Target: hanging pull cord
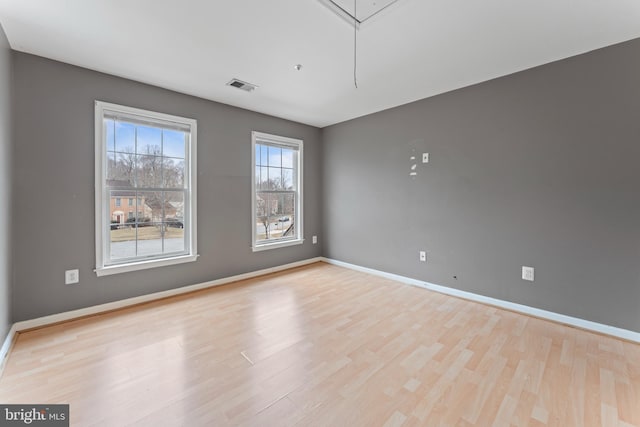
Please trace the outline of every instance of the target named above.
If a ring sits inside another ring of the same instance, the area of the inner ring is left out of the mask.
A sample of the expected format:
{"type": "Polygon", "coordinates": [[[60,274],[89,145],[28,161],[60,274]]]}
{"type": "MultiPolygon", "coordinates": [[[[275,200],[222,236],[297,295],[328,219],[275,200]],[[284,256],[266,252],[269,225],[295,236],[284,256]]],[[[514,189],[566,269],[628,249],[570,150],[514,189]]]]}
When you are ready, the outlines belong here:
{"type": "Polygon", "coordinates": [[[354,0],[354,71],[353,75],[354,81],[354,85],[356,89],[358,88],[357,77],[357,17],[357,0],[354,0]]]}

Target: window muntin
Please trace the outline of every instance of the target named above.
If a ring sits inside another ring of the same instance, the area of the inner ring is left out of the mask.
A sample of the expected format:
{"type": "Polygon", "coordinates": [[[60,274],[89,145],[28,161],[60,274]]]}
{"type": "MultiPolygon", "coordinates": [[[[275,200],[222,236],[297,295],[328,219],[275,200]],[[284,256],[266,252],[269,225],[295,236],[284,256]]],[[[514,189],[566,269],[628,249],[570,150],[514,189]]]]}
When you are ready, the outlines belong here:
{"type": "Polygon", "coordinates": [[[196,124],[194,120],[111,104],[96,102],[96,269],[98,275],[194,260],[196,256],[195,233],[195,170],[196,124]],[[131,210],[127,209],[127,215],[122,210],[122,199],[127,199],[131,210]]]}
{"type": "Polygon", "coordinates": [[[252,132],[252,157],[253,161],[252,180],[252,201],[253,211],[252,218],[253,250],[260,250],[302,243],[302,168],[303,140],[288,138],[256,132],[252,132]]]}

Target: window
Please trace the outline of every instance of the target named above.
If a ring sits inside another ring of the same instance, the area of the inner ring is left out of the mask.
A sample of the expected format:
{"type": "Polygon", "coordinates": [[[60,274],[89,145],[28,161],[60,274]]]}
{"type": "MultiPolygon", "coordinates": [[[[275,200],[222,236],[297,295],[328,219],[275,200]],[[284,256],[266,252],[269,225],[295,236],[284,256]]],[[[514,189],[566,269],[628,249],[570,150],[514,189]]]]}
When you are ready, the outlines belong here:
{"type": "Polygon", "coordinates": [[[95,115],[96,173],[96,272],[98,276],[196,260],[196,120],[189,119],[96,101],[95,115]],[[128,199],[131,209],[126,220],[120,207],[122,198],[128,199]]]}
{"type": "Polygon", "coordinates": [[[256,132],[252,132],[252,249],[257,251],[303,243],[302,186],[303,140],[294,139],[256,132]]]}

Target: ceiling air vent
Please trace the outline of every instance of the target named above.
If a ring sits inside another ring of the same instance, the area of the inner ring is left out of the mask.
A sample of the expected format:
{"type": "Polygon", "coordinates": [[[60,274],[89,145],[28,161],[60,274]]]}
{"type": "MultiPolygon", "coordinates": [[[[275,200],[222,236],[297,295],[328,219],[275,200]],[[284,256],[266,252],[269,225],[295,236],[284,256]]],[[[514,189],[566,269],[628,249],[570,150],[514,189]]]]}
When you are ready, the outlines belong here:
{"type": "Polygon", "coordinates": [[[226,84],[229,86],[231,86],[245,91],[250,92],[257,88],[259,86],[246,82],[242,81],[238,79],[234,78],[226,84]]]}

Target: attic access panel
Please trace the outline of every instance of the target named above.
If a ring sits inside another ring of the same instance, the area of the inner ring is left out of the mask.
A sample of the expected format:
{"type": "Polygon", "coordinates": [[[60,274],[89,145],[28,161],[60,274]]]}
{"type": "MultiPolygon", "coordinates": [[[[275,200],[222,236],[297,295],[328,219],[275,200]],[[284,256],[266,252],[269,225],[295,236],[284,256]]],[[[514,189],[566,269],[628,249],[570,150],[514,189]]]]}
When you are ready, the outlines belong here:
{"type": "Polygon", "coordinates": [[[354,5],[357,13],[356,17],[357,24],[361,24],[400,0],[356,0],[358,4],[354,4],[354,0],[318,0],[349,22],[353,23],[354,17],[354,5]]]}

